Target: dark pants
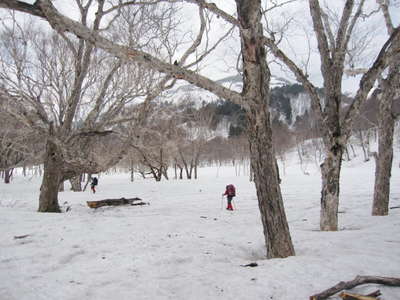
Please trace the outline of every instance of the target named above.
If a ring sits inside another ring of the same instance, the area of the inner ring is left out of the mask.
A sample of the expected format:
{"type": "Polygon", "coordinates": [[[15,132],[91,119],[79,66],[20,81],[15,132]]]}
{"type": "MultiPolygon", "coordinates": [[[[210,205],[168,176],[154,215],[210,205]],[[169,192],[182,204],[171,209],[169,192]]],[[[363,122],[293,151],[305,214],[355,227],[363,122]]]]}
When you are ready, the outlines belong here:
{"type": "Polygon", "coordinates": [[[227,199],[227,203],[228,201],[227,208],[229,210],[233,210],[232,203],[233,196],[229,196],[228,194],[227,199]]]}

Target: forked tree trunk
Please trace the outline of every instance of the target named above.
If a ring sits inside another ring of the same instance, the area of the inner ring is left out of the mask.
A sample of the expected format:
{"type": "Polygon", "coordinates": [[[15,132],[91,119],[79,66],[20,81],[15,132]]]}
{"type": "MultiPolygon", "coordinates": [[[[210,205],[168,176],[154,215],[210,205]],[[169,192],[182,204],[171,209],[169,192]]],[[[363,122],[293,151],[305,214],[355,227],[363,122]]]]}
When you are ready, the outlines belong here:
{"type": "Polygon", "coordinates": [[[269,91],[270,73],[266,61],[266,55],[262,39],[263,35],[261,21],[261,4],[259,0],[236,0],[239,21],[242,28],[241,33],[241,41],[244,77],[243,96],[249,107],[246,113],[248,120],[248,138],[250,147],[251,163],[253,170],[259,206],[263,227],[268,259],[296,255],[291,239],[276,171],[276,164],[272,140],[272,134],[269,109],[269,91]]]}
{"type": "Polygon", "coordinates": [[[395,95],[389,91],[385,91],[380,100],[379,113],[378,144],[378,153],[375,157],[376,166],[375,173],[374,198],[373,200],[372,215],[379,216],[388,215],[389,207],[390,183],[393,155],[393,139],[395,119],[392,114],[392,100],[395,95]]]}
{"type": "Polygon", "coordinates": [[[42,184],[40,189],[39,204],[38,212],[61,212],[58,202],[58,195],[59,187],[62,177],[61,171],[62,167],[62,160],[55,144],[48,138],[46,145],[46,151],[44,161],[44,170],[42,184]]]}
{"type": "Polygon", "coordinates": [[[343,152],[343,147],[339,145],[335,145],[327,152],[327,156],[321,166],[322,185],[321,194],[320,230],[325,231],[338,231],[338,209],[339,201],[340,179],[340,175],[343,152]]]}

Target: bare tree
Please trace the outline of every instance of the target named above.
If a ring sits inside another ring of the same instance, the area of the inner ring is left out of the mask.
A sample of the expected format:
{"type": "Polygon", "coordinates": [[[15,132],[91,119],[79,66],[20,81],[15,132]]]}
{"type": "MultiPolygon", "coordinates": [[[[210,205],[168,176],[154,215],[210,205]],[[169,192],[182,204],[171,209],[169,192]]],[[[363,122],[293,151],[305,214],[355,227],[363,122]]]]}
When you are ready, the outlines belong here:
{"type": "Polygon", "coordinates": [[[171,162],[171,154],[172,150],[170,144],[171,131],[175,129],[171,127],[171,123],[169,119],[165,119],[160,115],[158,110],[153,108],[152,113],[147,119],[148,125],[141,130],[142,136],[140,139],[140,143],[131,143],[130,146],[135,150],[134,152],[140,165],[144,166],[156,181],[161,181],[162,177],[168,180],[168,169],[171,162]]]}
{"type": "MultiPolygon", "coordinates": [[[[3,24],[3,43],[1,77],[4,92],[10,102],[8,113],[43,136],[46,140],[43,180],[39,200],[39,212],[59,212],[58,197],[59,186],[64,181],[78,176],[83,173],[96,173],[105,170],[119,160],[125,148],[121,146],[110,160],[102,160],[94,150],[100,139],[113,133],[105,128],[110,128],[120,121],[120,114],[123,108],[137,97],[145,95],[146,91],[150,86],[148,79],[154,76],[149,72],[143,72],[137,64],[125,63],[98,50],[90,43],[62,35],[48,36],[44,33],[25,28],[3,24]],[[136,82],[126,89],[126,82],[136,82]]],[[[77,1],[81,16],[81,24],[88,24],[89,1],[85,6],[77,1]]],[[[93,25],[93,30],[100,30],[103,7],[100,3],[93,25]]]]}
{"type": "Polygon", "coordinates": [[[324,98],[320,98],[315,87],[310,81],[307,76],[276,44],[273,38],[265,38],[265,42],[268,47],[295,75],[298,81],[301,82],[310,96],[312,103],[312,107],[318,118],[321,125],[325,150],[325,159],[321,167],[322,176],[321,209],[320,226],[321,230],[338,230],[338,213],[340,182],[340,174],[342,159],[355,117],[379,75],[386,69],[394,54],[398,50],[400,41],[400,28],[394,29],[392,34],[382,46],[380,51],[372,65],[367,70],[360,80],[359,88],[352,102],[347,111],[343,111],[342,102],[342,80],[345,68],[345,61],[349,48],[349,42],[353,35],[355,26],[363,14],[364,1],[345,0],[340,20],[329,19],[329,14],[321,7],[318,0],[309,0],[310,10],[321,62],[321,70],[324,82],[324,98]]]}
{"type": "Polygon", "coordinates": [[[26,166],[30,164],[36,164],[40,162],[40,158],[43,152],[43,144],[33,130],[21,123],[16,119],[6,113],[3,109],[4,99],[0,99],[0,170],[4,176],[4,183],[10,183],[10,178],[15,167],[26,166]]]}
{"type": "MultiPolygon", "coordinates": [[[[269,92],[270,72],[266,62],[266,56],[261,18],[261,4],[259,0],[236,0],[237,17],[232,16],[221,10],[213,3],[208,3],[201,0],[184,2],[191,2],[203,9],[207,9],[213,12],[223,19],[238,26],[240,36],[243,71],[243,88],[242,93],[235,92],[191,70],[182,67],[183,65],[169,63],[150,54],[132,45],[121,45],[114,43],[98,32],[68,18],[57,11],[49,0],[40,0],[31,5],[17,1],[8,0],[1,3],[0,7],[17,10],[34,15],[46,20],[60,35],[68,31],[117,57],[137,62],[163,73],[182,79],[212,92],[220,97],[241,105],[245,109],[248,120],[249,128],[248,137],[249,141],[252,169],[255,176],[255,182],[263,226],[268,257],[286,257],[295,254],[290,235],[277,176],[275,153],[272,143],[272,133],[270,121],[269,102],[269,92]]],[[[125,5],[135,2],[126,2],[125,5]]]]}
{"type": "MultiPolygon", "coordinates": [[[[400,56],[398,53],[390,65],[387,77],[382,79],[380,83],[380,89],[377,93],[381,92],[379,98],[378,145],[378,153],[375,153],[376,166],[373,204],[372,209],[372,215],[382,216],[388,214],[389,210],[390,181],[393,157],[393,139],[395,122],[396,116],[393,111],[394,98],[399,97],[400,89],[400,69],[398,61],[400,56]]],[[[390,0],[378,1],[384,17],[388,34],[391,35],[395,29],[389,13],[390,0]]]]}

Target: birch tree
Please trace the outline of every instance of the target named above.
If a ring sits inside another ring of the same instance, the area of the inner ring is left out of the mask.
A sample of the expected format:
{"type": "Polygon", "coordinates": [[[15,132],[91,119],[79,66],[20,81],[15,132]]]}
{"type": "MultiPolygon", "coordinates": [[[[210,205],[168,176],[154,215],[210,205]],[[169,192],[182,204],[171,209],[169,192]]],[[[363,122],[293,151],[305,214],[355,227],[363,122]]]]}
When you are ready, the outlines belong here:
{"type": "MultiPolygon", "coordinates": [[[[69,32],[121,59],[127,60],[142,64],[154,70],[184,80],[209,91],[220,97],[242,106],[246,113],[249,125],[248,138],[250,147],[251,163],[254,174],[258,200],[264,232],[268,258],[290,256],[295,254],[289,231],[276,169],[275,153],[272,142],[269,101],[270,70],[266,62],[266,53],[264,45],[263,28],[261,21],[261,0],[235,0],[237,17],[230,15],[226,12],[221,10],[213,3],[209,3],[202,0],[191,0],[183,1],[211,11],[221,18],[237,26],[241,43],[241,48],[243,76],[243,88],[241,94],[235,91],[225,87],[191,69],[179,64],[172,64],[132,45],[123,45],[114,43],[104,35],[59,13],[50,0],[38,0],[33,5],[11,0],[0,2],[0,7],[17,10],[45,19],[60,35],[69,32]]],[[[129,1],[118,3],[122,5],[135,4],[135,2],[129,1]]]]}

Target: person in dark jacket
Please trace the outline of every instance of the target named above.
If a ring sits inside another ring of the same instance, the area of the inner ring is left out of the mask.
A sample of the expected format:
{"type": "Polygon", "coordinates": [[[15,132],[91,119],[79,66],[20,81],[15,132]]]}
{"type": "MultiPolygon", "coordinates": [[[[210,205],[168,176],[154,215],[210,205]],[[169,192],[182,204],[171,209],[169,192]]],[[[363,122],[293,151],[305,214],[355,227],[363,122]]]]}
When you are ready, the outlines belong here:
{"type": "Polygon", "coordinates": [[[98,181],[97,177],[93,177],[92,180],[91,185],[91,189],[93,192],[94,193],[96,192],[95,187],[96,186],[98,185],[98,181]]]}
{"type": "Polygon", "coordinates": [[[233,184],[230,184],[226,186],[225,194],[224,192],[223,196],[227,195],[227,210],[233,210],[232,201],[233,197],[237,196],[236,195],[236,193],[235,188],[233,184]]]}

